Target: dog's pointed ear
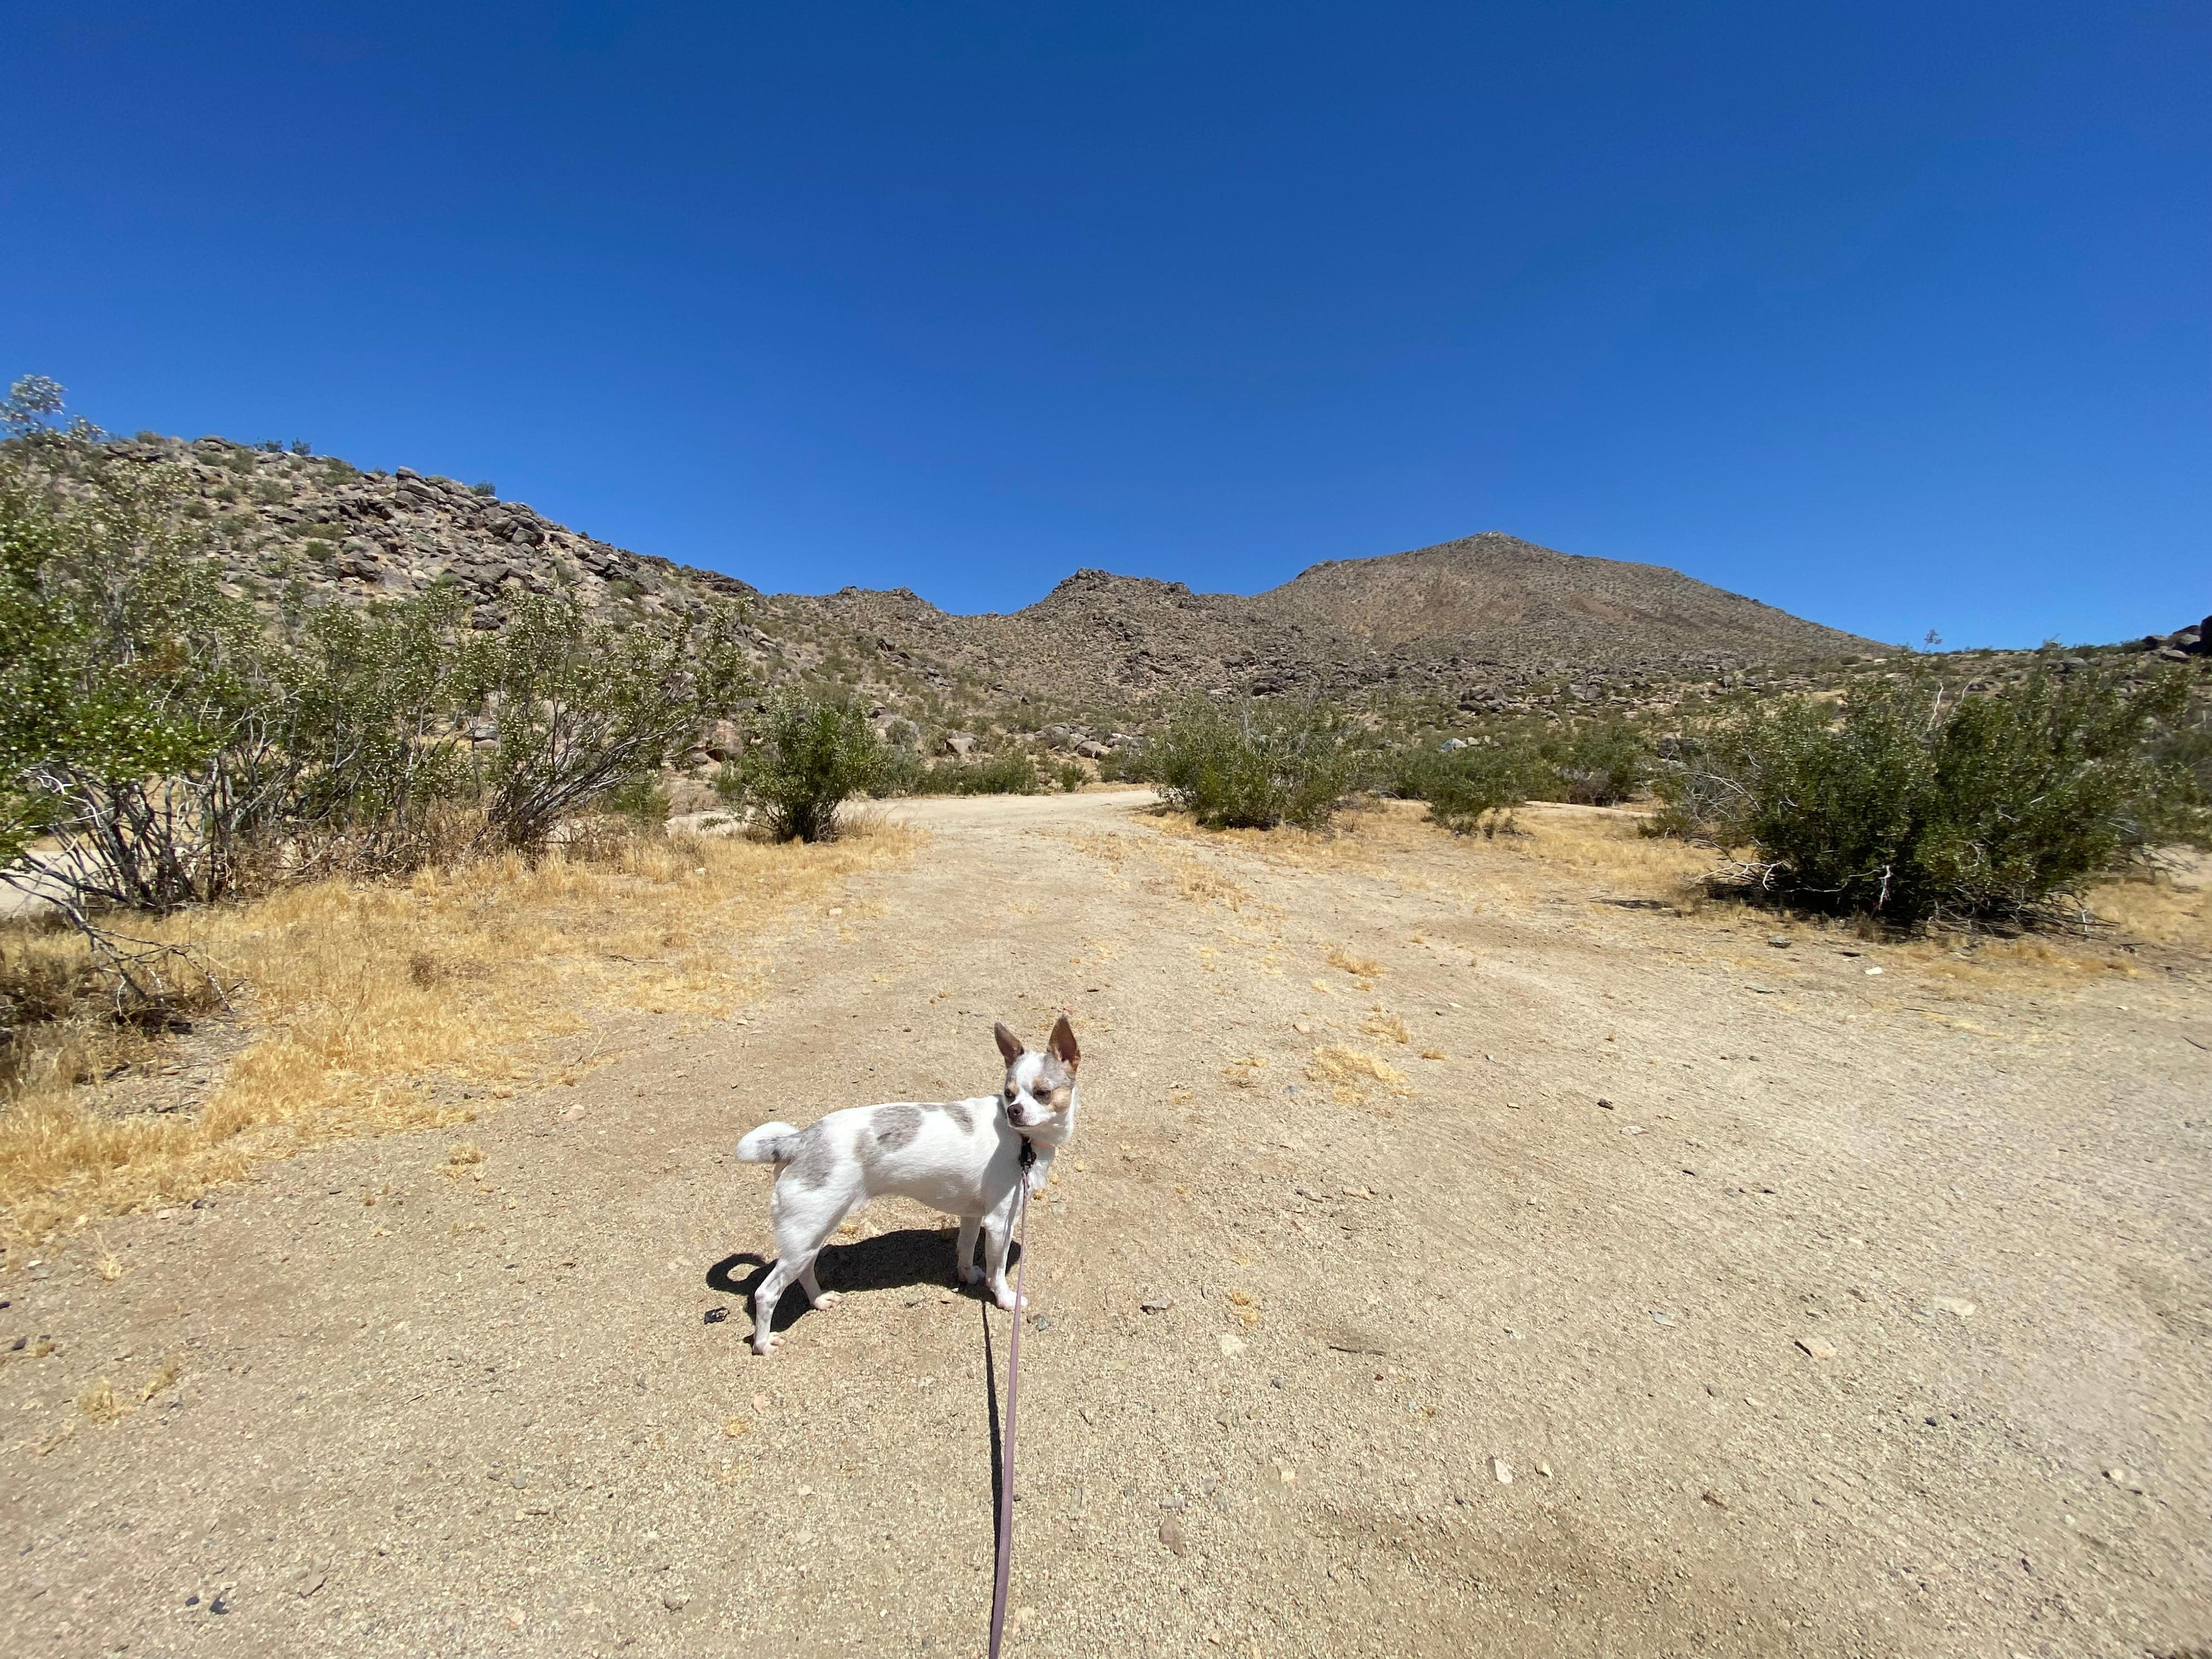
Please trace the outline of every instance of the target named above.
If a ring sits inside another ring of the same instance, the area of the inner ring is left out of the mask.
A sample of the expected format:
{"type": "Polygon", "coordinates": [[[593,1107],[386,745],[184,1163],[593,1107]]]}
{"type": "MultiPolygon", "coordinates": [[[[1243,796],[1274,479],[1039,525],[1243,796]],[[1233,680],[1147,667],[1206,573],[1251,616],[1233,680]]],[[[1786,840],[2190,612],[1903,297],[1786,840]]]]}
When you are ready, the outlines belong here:
{"type": "Polygon", "coordinates": [[[1018,1058],[1024,1051],[1024,1043],[1002,1023],[994,1023],[994,1033],[997,1045],[1004,1059],[1010,1064],[1018,1058]]]}
{"type": "Polygon", "coordinates": [[[1061,1015],[1054,1024],[1048,1043],[1048,1051],[1060,1060],[1071,1074],[1079,1069],[1080,1058],[1079,1052],[1072,1026],[1066,1016],[1061,1015]]]}

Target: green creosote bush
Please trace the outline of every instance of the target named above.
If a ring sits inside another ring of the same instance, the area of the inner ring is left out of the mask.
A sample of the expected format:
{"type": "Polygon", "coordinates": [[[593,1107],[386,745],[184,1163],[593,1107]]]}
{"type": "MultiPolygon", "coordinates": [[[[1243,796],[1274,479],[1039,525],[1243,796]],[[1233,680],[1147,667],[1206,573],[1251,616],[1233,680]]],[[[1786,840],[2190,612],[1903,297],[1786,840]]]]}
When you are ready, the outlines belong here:
{"type": "Polygon", "coordinates": [[[890,771],[890,758],[869,721],[866,707],[850,697],[811,696],[792,690],[773,699],[759,719],[759,740],[726,770],[720,786],[726,795],[740,795],[756,804],[771,836],[778,841],[823,842],[836,839],[842,805],[854,795],[882,789],[890,771]]]}
{"type": "Polygon", "coordinates": [[[912,793],[921,794],[1036,794],[1044,787],[1036,765],[1026,753],[1014,752],[999,756],[964,760],[941,761],[921,770],[912,783],[912,793]]]}
{"type": "Polygon", "coordinates": [[[1634,725],[1618,717],[1595,716],[1581,719],[1542,738],[1535,752],[1547,776],[1535,786],[1535,792],[1545,798],[1577,805],[1613,806],[1636,797],[1648,781],[1650,753],[1647,738],[1634,725]]]}
{"type": "Polygon", "coordinates": [[[1805,908],[1870,916],[1906,927],[1933,922],[2029,925],[2081,915],[2080,885],[2143,859],[2160,842],[2205,837],[2204,789],[2184,760],[2160,747],[2185,742],[2190,710],[2185,670],[2131,682],[2106,669],[2063,673],[2039,663],[2022,683],[1990,695],[1964,696],[1928,673],[1860,684],[1839,711],[1802,699],[1753,708],[1699,736],[1657,774],[1663,808],[1653,829],[1749,851],[1715,885],[1805,908]]]}
{"type": "Polygon", "coordinates": [[[0,410],[11,436],[0,447],[0,878],[53,892],[80,923],[91,908],[166,910],[333,868],[368,875],[463,857],[487,842],[536,852],[560,822],[634,777],[657,770],[669,750],[728,704],[746,678],[729,613],[620,630],[592,623],[568,600],[531,599],[500,635],[475,634],[453,588],[366,607],[291,607],[270,628],[249,604],[223,593],[211,532],[192,518],[177,472],[115,459],[82,422],[58,428],[58,387],[27,380],[0,410]],[[23,862],[36,842],[43,874],[23,862]]]}
{"type": "Polygon", "coordinates": [[[1432,749],[1401,753],[1392,781],[1396,794],[1428,802],[1431,821],[1460,835],[1479,831],[1488,838],[1511,828],[1511,810],[1527,801],[1543,768],[1524,744],[1508,740],[1474,743],[1449,753],[1432,749]]]}
{"type": "Polygon", "coordinates": [[[1220,706],[1196,699],[1176,708],[1152,738],[1145,756],[1144,772],[1161,797],[1209,828],[1273,828],[1285,824],[1316,828],[1326,825],[1360,781],[1360,760],[1348,743],[1345,715],[1330,704],[1274,702],[1220,706]]]}
{"type": "Polygon", "coordinates": [[[1075,761],[1060,762],[1055,769],[1056,781],[1060,790],[1066,793],[1074,793],[1083,788],[1090,781],[1090,775],[1086,769],[1075,761]]]}

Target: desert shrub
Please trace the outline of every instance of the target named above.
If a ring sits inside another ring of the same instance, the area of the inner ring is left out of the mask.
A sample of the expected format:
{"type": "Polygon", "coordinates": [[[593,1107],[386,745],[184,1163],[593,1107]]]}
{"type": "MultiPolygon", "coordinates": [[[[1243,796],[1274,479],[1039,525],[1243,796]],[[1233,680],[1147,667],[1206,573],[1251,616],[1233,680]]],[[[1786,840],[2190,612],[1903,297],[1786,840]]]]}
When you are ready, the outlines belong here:
{"type": "Polygon", "coordinates": [[[1637,727],[1619,717],[1592,717],[1547,735],[1538,745],[1536,752],[1547,775],[1534,786],[1534,792],[1550,799],[1575,804],[1612,806],[1635,797],[1647,781],[1650,755],[1648,741],[1637,727]]]}
{"type": "Polygon", "coordinates": [[[1527,800],[1543,768],[1528,748],[1514,741],[1491,741],[1474,743],[1448,753],[1432,748],[1403,751],[1395,757],[1389,781],[1399,797],[1428,802],[1431,821],[1462,835],[1478,830],[1491,836],[1510,825],[1511,809],[1527,800]]]}
{"type": "Polygon", "coordinates": [[[1000,756],[955,761],[942,761],[922,770],[915,782],[913,793],[925,794],[1035,794],[1044,786],[1035,764],[1027,754],[1017,751],[1000,756]]]}
{"type": "Polygon", "coordinates": [[[182,489],[167,471],[97,467],[92,444],[40,428],[20,432],[0,462],[0,870],[15,866],[34,839],[58,838],[58,864],[90,901],[160,910],[219,895],[231,883],[234,854],[276,807],[285,769],[270,718],[266,642],[251,608],[221,593],[214,562],[199,556],[204,532],[179,512],[182,489]]]}
{"type": "Polygon", "coordinates": [[[605,811],[637,830],[648,830],[665,823],[672,810],[672,801],[657,773],[641,773],[608,790],[601,804],[605,811]]]}
{"type": "Polygon", "coordinates": [[[39,383],[0,409],[12,435],[0,448],[0,878],[58,897],[82,926],[89,908],[164,910],[222,897],[254,884],[337,868],[368,874],[462,856],[486,840],[534,852],[562,816],[660,766],[668,750],[726,706],[745,677],[729,612],[616,630],[591,622],[568,599],[527,600],[503,634],[477,635],[452,586],[364,609],[289,606],[275,628],[219,586],[221,563],[176,471],[117,459],[83,426],[53,427],[58,391],[39,383]],[[35,870],[24,859],[35,841],[46,842],[35,870]]]}
{"type": "Polygon", "coordinates": [[[1231,708],[1194,700],[1173,713],[1148,744],[1145,775],[1164,799],[1192,814],[1207,828],[1272,828],[1286,823],[1308,827],[1324,825],[1360,781],[1360,762],[1347,743],[1342,712],[1328,704],[1248,701],[1231,708]]]}
{"type": "Polygon", "coordinates": [[[1079,791],[1089,781],[1090,774],[1080,763],[1072,761],[1064,761],[1058,763],[1054,773],[1060,790],[1068,793],[1079,791]]]}
{"type": "Polygon", "coordinates": [[[1993,695],[1961,697],[1929,677],[1869,683],[1855,690],[1840,712],[1801,699],[1751,709],[1709,733],[1659,774],[1664,810],[1654,827],[1748,852],[1722,879],[1729,886],[1798,905],[1875,916],[1907,926],[1935,921],[2030,923],[2053,918],[2083,881],[2125,866],[2161,839],[2203,833],[2203,804],[2185,767],[2158,757],[2157,744],[2187,714],[2186,685],[2174,672],[2133,684],[2112,673],[2036,667],[2022,684],[1993,695]]]}
{"type": "Polygon", "coordinates": [[[886,756],[862,705],[849,698],[813,696],[792,690],[773,700],[762,716],[757,742],[725,774],[729,793],[739,793],[759,807],[770,834],[778,841],[824,842],[836,838],[840,807],[852,796],[879,787],[884,777],[886,756]]]}
{"type": "Polygon", "coordinates": [[[1144,781],[1146,778],[1146,748],[1139,743],[1133,741],[1111,750],[1099,761],[1098,778],[1103,781],[1144,781]]]}
{"type": "Polygon", "coordinates": [[[573,595],[526,597],[484,652],[471,697],[489,708],[496,739],[485,775],[485,806],[490,824],[507,846],[528,852],[540,848],[561,818],[636,775],[654,772],[737,696],[748,680],[732,613],[720,609],[623,629],[590,620],[573,595]]]}

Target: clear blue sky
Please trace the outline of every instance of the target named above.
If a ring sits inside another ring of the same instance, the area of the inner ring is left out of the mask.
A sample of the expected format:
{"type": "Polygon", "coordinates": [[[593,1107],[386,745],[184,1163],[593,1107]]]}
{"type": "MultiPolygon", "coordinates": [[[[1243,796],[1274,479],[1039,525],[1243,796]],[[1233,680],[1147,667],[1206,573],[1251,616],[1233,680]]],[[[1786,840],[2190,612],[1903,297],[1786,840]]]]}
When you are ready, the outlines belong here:
{"type": "Polygon", "coordinates": [[[1016,609],[1083,565],[1255,592],[1318,560],[1388,552],[1494,527],[1566,550],[1655,562],[1888,641],[1938,629],[1954,645],[2115,639],[2212,611],[2212,21],[2207,5],[994,4],[88,5],[16,0],[0,17],[9,137],[0,153],[0,376],[46,373],[108,427],[307,441],[360,463],[477,478],[606,539],[789,590],[907,584],[950,609],[1016,609]]]}

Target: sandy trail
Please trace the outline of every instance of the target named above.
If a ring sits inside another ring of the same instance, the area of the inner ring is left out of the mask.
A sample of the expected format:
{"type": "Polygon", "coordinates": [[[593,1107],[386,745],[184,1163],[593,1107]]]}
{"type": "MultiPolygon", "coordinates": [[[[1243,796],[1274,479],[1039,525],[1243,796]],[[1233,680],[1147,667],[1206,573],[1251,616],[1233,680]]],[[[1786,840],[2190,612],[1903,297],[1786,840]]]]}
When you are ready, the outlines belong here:
{"type": "Polygon", "coordinates": [[[866,1100],[972,1095],[995,1085],[992,1018],[1039,1037],[1055,1007],[1072,1011],[1086,1057],[1079,1133],[1031,1223],[1013,1650],[1040,1654],[2131,1655],[2212,1644],[2211,1272],[2212,1114],[2201,967],[1940,999],[1911,964],[1800,934],[1796,947],[1612,902],[1640,895],[1569,875],[1508,898],[1486,887],[1496,850],[1425,834],[1375,857],[1291,859],[1163,830],[1133,794],[914,804],[927,847],[804,917],[769,961],[769,990],[732,1020],[610,1022],[611,1065],[472,1125],[483,1180],[442,1173],[450,1133],[333,1146],[199,1206],[106,1228],[129,1273],[107,1285],[78,1249],[1,1285],[0,1341],[56,1340],[0,1363],[0,1645],[15,1653],[950,1655],[981,1651],[990,1569],[990,1467],[981,1304],[951,1290],[951,1243],[927,1213],[882,1206],[823,1260],[842,1307],[800,1315],[779,1354],[752,1358],[740,1294],[768,1242],[765,1173],[728,1157],[743,1128],[866,1100]],[[1342,1104],[1311,1057],[1333,1043],[1377,1055],[1407,1082],[1342,1104]],[[181,1380],[110,1424],[72,1403],[103,1376],[126,1402],[171,1354],[181,1380]]]}

